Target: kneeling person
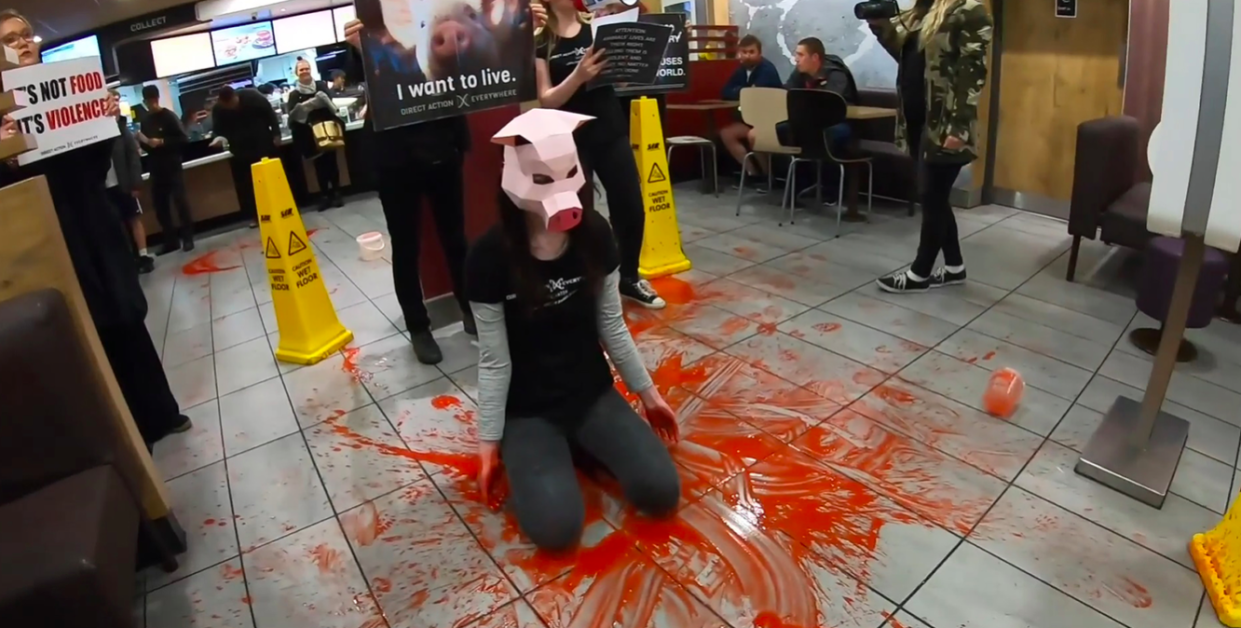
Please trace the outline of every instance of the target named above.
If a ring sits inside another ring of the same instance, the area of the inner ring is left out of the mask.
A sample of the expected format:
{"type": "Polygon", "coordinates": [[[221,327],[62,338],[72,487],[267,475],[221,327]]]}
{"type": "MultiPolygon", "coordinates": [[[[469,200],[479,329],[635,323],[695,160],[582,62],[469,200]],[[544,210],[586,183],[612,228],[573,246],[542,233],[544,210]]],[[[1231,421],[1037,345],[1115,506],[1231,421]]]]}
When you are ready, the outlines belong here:
{"type": "Polygon", "coordinates": [[[534,109],[513,120],[492,139],[505,146],[500,211],[501,223],[478,240],[471,249],[466,266],[466,290],[479,331],[479,480],[485,498],[500,473],[507,472],[513,509],[523,532],[541,549],[564,550],[577,544],[584,524],[585,509],[574,466],[575,458],[599,464],[615,477],[631,504],[649,515],[671,514],[679,503],[679,478],[665,443],[677,440],[676,418],[647,373],[623,320],[619,290],[619,254],[607,220],[592,210],[583,210],[578,193],[585,181],[571,132],[591,117],[550,109],[534,109]],[[651,424],[643,420],[614,388],[608,362],[609,357],[629,389],[639,394],[651,424]]]}

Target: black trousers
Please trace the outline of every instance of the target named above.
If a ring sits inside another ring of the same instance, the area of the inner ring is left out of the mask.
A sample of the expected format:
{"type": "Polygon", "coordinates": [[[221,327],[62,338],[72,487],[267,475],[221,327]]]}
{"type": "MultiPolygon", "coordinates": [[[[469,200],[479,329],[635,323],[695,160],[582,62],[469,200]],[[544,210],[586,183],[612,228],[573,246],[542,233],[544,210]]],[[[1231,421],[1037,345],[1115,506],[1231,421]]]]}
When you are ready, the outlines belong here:
{"type": "Polygon", "coordinates": [[[145,325],[140,321],[135,323],[98,327],[97,332],[118,384],[142,437],[148,445],[167,435],[178,422],[179,406],[171,390],[158,353],[145,325]]]}
{"type": "Polygon", "coordinates": [[[171,243],[177,235],[184,240],[192,239],[193,235],[193,222],[184,182],[184,171],[179,167],[175,169],[163,170],[152,170],[151,175],[152,195],[158,221],[164,234],[165,241],[171,243]],[[173,220],[172,209],[175,204],[177,222],[173,220]]]}
{"type": "Polygon", "coordinates": [[[963,261],[955,215],[951,206],[950,197],[953,185],[964,163],[942,163],[928,162],[921,153],[922,128],[910,126],[909,131],[909,147],[912,155],[918,162],[919,198],[922,210],[922,219],[920,239],[915,260],[909,269],[915,274],[924,278],[930,276],[939,253],[943,252],[945,265],[952,266],[963,265],[963,261]]]}
{"type": "Polygon", "coordinates": [[[243,218],[253,221],[257,219],[257,207],[252,174],[252,165],[265,157],[272,158],[278,157],[277,147],[273,146],[264,152],[250,154],[234,155],[230,161],[235,189],[243,218]]]}
{"type": "Polygon", "coordinates": [[[621,135],[613,140],[599,143],[589,142],[579,144],[578,149],[586,180],[586,186],[582,193],[584,204],[593,207],[593,175],[597,175],[606,195],[610,219],[617,242],[620,255],[620,272],[622,279],[636,280],[644,234],[645,220],[645,211],[637,168],[628,138],[621,135]]]}
{"type": "Polygon", "coordinates": [[[377,173],[379,196],[391,239],[393,275],[396,294],[404,315],[407,327],[411,332],[429,330],[431,322],[425,305],[420,276],[420,255],[423,199],[430,207],[441,245],[444,251],[456,298],[464,316],[471,316],[464,283],[464,267],[468,248],[465,232],[463,199],[463,155],[456,154],[435,163],[421,163],[405,168],[381,167],[377,173]]]}
{"type": "Polygon", "coordinates": [[[323,197],[328,198],[340,196],[340,174],[336,151],[325,151],[312,160],[320,193],[323,197]]]}

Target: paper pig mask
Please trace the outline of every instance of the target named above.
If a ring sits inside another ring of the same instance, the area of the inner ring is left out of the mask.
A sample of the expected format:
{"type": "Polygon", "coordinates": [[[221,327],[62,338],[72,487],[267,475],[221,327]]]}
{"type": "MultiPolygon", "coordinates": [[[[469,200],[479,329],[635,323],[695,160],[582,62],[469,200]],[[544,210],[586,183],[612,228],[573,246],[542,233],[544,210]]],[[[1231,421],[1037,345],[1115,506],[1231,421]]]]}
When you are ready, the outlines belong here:
{"type": "Polygon", "coordinates": [[[492,138],[493,142],[504,145],[504,160],[501,187],[517,207],[540,216],[550,231],[565,231],[577,225],[581,219],[583,207],[578,194],[585,182],[572,131],[593,117],[553,109],[535,108],[514,118],[492,138]]]}

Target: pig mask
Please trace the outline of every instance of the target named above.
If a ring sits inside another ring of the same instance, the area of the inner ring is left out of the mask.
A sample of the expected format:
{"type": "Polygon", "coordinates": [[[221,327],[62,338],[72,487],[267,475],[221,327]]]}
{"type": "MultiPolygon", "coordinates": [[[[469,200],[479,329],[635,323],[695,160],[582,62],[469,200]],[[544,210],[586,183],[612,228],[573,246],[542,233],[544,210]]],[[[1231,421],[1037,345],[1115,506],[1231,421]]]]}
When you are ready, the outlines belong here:
{"type": "Polygon", "coordinates": [[[583,208],[578,194],[585,182],[572,131],[593,117],[553,109],[535,108],[513,119],[492,138],[492,142],[504,145],[504,160],[501,187],[517,207],[540,216],[549,231],[567,231],[580,223],[583,208]]]}

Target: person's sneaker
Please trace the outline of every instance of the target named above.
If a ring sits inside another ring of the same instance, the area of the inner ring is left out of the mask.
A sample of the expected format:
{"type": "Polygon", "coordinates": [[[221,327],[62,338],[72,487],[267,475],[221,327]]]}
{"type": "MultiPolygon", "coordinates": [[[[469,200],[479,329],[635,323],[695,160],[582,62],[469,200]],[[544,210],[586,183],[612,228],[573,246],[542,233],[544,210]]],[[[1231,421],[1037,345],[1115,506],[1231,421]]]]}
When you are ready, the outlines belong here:
{"type": "Polygon", "coordinates": [[[196,247],[194,242],[192,238],[187,238],[183,240],[182,249],[187,252],[191,251],[196,247]]]}
{"type": "Polygon", "coordinates": [[[655,309],[661,309],[666,306],[666,302],[661,298],[648,281],[643,279],[633,280],[628,280],[622,279],[619,288],[620,294],[624,297],[635,301],[648,308],[655,309]]]}
{"type": "Polygon", "coordinates": [[[325,196],[319,200],[316,207],[317,211],[322,212],[326,211],[331,208],[331,199],[325,196]]]}
{"type": "Polygon", "coordinates": [[[344,207],[344,201],[341,195],[338,194],[333,197],[331,204],[332,208],[340,208],[344,207]]]}
{"type": "Polygon", "coordinates": [[[154,257],[143,255],[137,257],[137,266],[139,274],[150,274],[154,269],[154,257]]]}
{"type": "Polygon", "coordinates": [[[259,224],[256,220],[251,220],[248,225],[250,229],[254,229],[258,228],[259,224]]]}
{"type": "Polygon", "coordinates": [[[967,278],[964,267],[958,272],[952,272],[941,266],[933,270],[929,279],[930,287],[933,288],[964,284],[967,278]]]}
{"type": "Polygon", "coordinates": [[[477,337],[478,333],[475,320],[473,319],[472,315],[467,314],[463,319],[463,327],[466,334],[470,336],[477,337]]]}
{"type": "Polygon", "coordinates": [[[894,293],[904,293],[925,292],[929,290],[931,286],[930,279],[917,280],[911,277],[907,269],[903,269],[879,278],[876,281],[878,287],[885,292],[894,293]]]}
{"type": "Polygon", "coordinates": [[[442,362],[443,356],[441,349],[432,334],[430,330],[411,331],[411,342],[415,355],[419,362],[429,365],[433,365],[442,362]]]}
{"type": "Polygon", "coordinates": [[[170,433],[183,433],[192,429],[193,425],[191,419],[185,415],[178,415],[177,421],[169,430],[170,433]]]}

